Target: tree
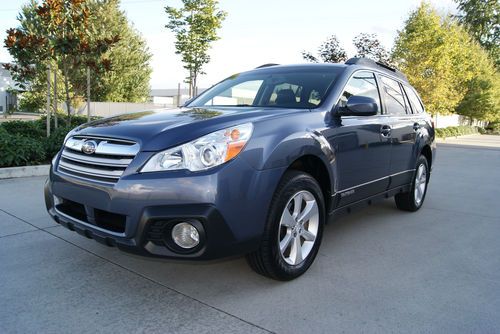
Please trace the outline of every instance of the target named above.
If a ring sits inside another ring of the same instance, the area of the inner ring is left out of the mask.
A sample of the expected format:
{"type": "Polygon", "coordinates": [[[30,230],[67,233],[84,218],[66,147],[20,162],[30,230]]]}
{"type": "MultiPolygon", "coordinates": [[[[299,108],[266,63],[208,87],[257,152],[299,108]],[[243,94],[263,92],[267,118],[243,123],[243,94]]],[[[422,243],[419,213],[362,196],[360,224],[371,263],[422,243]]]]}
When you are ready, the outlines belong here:
{"type": "Polygon", "coordinates": [[[107,34],[120,37],[119,41],[111,46],[104,56],[111,62],[111,70],[93,73],[91,96],[94,101],[129,102],[143,102],[148,99],[150,91],[150,79],[152,70],[149,64],[152,56],[148,49],[147,44],[138,31],[136,31],[128,21],[125,14],[119,7],[119,0],[109,0],[105,1],[94,1],[90,4],[93,15],[91,19],[95,28],[93,34],[97,36],[107,34]]]}
{"type": "Polygon", "coordinates": [[[500,65],[500,2],[497,0],[454,0],[457,2],[460,12],[457,16],[459,22],[465,26],[479,44],[487,50],[489,51],[498,68],[500,65]]]}
{"type": "Polygon", "coordinates": [[[43,0],[39,6],[35,0],[31,0],[29,4],[23,7],[22,12],[18,18],[21,24],[18,28],[9,29],[5,44],[9,52],[15,60],[15,65],[10,67],[15,79],[23,83],[28,83],[33,80],[51,64],[55,64],[57,69],[62,72],[67,113],[71,118],[71,103],[72,99],[84,96],[86,86],[85,73],[88,66],[96,73],[111,70],[111,61],[104,56],[111,46],[120,40],[120,36],[111,34],[95,35],[90,33],[94,28],[90,6],[90,1],[80,0],[43,0]]]}
{"type": "Polygon", "coordinates": [[[336,63],[343,62],[347,60],[347,55],[345,51],[341,46],[340,43],[335,35],[331,35],[318,49],[318,57],[314,56],[311,52],[302,51],[302,55],[305,60],[312,62],[317,62],[321,61],[327,63],[336,63]]]}
{"type": "MultiPolygon", "coordinates": [[[[145,101],[149,96],[149,83],[151,72],[149,64],[151,57],[145,41],[140,35],[130,24],[125,15],[119,8],[119,0],[109,0],[105,1],[89,0],[88,4],[90,13],[89,19],[93,29],[88,32],[94,40],[102,36],[120,36],[119,41],[110,46],[107,52],[103,54],[102,59],[109,59],[110,65],[110,71],[92,71],[91,97],[93,101],[136,102],[145,101]]],[[[32,76],[22,75],[16,79],[24,85],[25,90],[20,101],[21,109],[36,110],[42,109],[46,102],[46,82],[45,62],[37,61],[29,68],[33,69],[32,76]]],[[[29,32],[34,36],[42,36],[46,33],[46,29],[37,15],[38,6],[32,2],[22,8],[21,13],[18,17],[20,30],[29,32]]],[[[69,81],[72,108],[77,108],[83,97],[73,90],[72,80],[69,81]]],[[[65,100],[65,92],[63,80],[58,80],[58,100],[65,100]]],[[[56,71],[59,79],[63,78],[62,72],[58,70],[56,62],[52,61],[52,71],[56,71]]],[[[85,84],[85,70],[78,80],[81,84],[85,84]]],[[[34,56],[29,56],[34,60],[34,56]]]]}
{"type": "Polygon", "coordinates": [[[468,33],[452,20],[447,18],[443,19],[429,4],[424,2],[408,18],[403,29],[399,33],[394,45],[393,58],[407,76],[411,84],[419,91],[428,110],[431,114],[447,114],[452,113],[465,95],[468,84],[474,76],[474,52],[468,48],[472,42],[468,33]]]}
{"type": "Polygon", "coordinates": [[[490,122],[500,121],[500,74],[495,70],[495,66],[488,54],[478,43],[474,41],[470,45],[466,46],[471,52],[474,58],[474,77],[467,83],[466,90],[466,94],[457,107],[456,112],[471,119],[477,119],[490,122]]]}
{"type": "Polygon", "coordinates": [[[353,39],[353,43],[357,50],[357,53],[355,57],[362,58],[367,58],[389,65],[391,64],[390,58],[390,54],[381,43],[378,39],[377,35],[373,34],[361,33],[353,39]]]}
{"type": "Polygon", "coordinates": [[[210,58],[209,51],[213,42],[219,39],[217,31],[222,25],[227,13],[217,8],[218,0],[182,0],[183,6],[179,9],[169,6],[165,7],[166,13],[168,14],[169,22],[166,26],[175,34],[176,40],[175,44],[176,50],[176,54],[181,54],[185,69],[189,72],[186,82],[189,84],[190,92],[190,96],[196,95],[198,76],[205,73],[203,70],[204,65],[210,62],[210,58]]]}

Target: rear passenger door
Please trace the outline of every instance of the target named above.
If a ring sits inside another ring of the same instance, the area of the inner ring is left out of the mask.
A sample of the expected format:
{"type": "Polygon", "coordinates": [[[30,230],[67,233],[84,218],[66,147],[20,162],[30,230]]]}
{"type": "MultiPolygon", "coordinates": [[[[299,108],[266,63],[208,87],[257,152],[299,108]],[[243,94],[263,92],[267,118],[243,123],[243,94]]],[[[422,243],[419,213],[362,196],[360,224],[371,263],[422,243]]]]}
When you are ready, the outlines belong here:
{"type": "Polygon", "coordinates": [[[386,121],[390,128],[391,154],[389,175],[391,175],[391,180],[390,189],[405,184],[410,183],[415,166],[414,158],[414,153],[416,141],[416,133],[418,129],[415,125],[419,122],[415,120],[410,108],[408,100],[401,84],[396,80],[387,76],[380,74],[383,100],[385,105],[386,121]]]}

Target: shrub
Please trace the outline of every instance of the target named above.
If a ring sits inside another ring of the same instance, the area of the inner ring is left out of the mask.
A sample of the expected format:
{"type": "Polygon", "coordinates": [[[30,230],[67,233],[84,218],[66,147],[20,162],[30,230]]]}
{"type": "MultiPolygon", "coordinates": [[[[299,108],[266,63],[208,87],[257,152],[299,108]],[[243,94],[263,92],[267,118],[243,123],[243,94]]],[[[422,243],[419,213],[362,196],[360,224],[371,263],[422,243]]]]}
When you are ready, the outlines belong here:
{"type": "MultiPolygon", "coordinates": [[[[72,116],[71,123],[69,123],[68,116],[64,114],[58,114],[58,127],[69,128],[73,128],[78,126],[87,122],[87,118],[83,116],[72,116]]],[[[46,129],[46,116],[42,116],[41,118],[33,122],[39,124],[37,125],[44,128],[42,129],[46,129]]],[[[55,131],[55,121],[54,117],[51,117],[51,131],[55,131]]]]}
{"type": "Polygon", "coordinates": [[[41,141],[30,137],[24,137],[18,134],[13,135],[9,133],[4,129],[0,127],[0,150],[2,153],[0,156],[0,167],[7,167],[28,165],[35,164],[39,164],[45,161],[46,157],[46,152],[41,141]]]}
{"type": "Polygon", "coordinates": [[[64,139],[68,132],[71,131],[72,127],[59,127],[58,129],[54,130],[49,138],[45,138],[44,143],[45,144],[46,156],[47,160],[49,160],[58,153],[61,148],[64,141],[64,139]]]}
{"type": "Polygon", "coordinates": [[[15,120],[1,123],[0,127],[6,130],[7,133],[11,135],[17,135],[25,137],[34,138],[41,138],[45,136],[46,130],[41,124],[35,121],[25,121],[15,120]]]}
{"type": "Polygon", "coordinates": [[[55,154],[60,150],[66,135],[69,131],[77,126],[86,122],[88,118],[80,116],[73,116],[70,123],[66,115],[58,115],[58,128],[55,130],[54,118],[51,119],[51,134],[49,138],[46,137],[46,117],[44,116],[35,121],[11,121],[0,123],[0,153],[0,167],[6,167],[27,165],[40,164],[50,161],[55,154]]]}
{"type": "Polygon", "coordinates": [[[468,126],[453,126],[455,127],[440,128],[436,129],[436,136],[442,138],[450,137],[454,137],[472,134],[476,134],[480,132],[480,128],[476,127],[468,126]]]}

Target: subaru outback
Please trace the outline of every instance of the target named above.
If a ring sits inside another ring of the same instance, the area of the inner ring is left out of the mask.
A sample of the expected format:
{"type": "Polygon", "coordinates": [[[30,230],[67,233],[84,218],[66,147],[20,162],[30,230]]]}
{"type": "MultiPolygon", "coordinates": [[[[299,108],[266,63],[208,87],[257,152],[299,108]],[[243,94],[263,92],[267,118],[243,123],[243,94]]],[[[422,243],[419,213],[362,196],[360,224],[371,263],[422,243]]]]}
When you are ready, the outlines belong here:
{"type": "Polygon", "coordinates": [[[57,223],[104,244],[141,255],[188,260],[206,260],[245,254],[250,266],[259,273],[278,280],[289,280],[300,276],[311,266],[319,249],[325,224],[342,214],[369,205],[375,200],[394,197],[397,208],[416,212],[423,204],[435,155],[434,126],[417,93],[401,72],[370,60],[354,58],[344,64],[268,65],[229,77],[188,102],[179,109],[139,112],[99,120],[77,127],[68,134],[61,150],[53,160],[45,191],[46,209],[57,223]]]}

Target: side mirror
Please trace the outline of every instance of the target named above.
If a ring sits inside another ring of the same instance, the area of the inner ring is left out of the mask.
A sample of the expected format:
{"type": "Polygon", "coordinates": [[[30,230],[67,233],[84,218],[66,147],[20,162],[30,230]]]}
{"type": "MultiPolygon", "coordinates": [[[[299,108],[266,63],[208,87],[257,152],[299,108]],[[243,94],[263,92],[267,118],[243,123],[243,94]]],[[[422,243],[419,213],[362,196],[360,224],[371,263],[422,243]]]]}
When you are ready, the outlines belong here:
{"type": "Polygon", "coordinates": [[[370,116],[378,114],[378,105],[375,99],[365,96],[360,96],[354,95],[349,98],[345,107],[339,110],[338,113],[339,115],[350,116],[370,116]]]}

